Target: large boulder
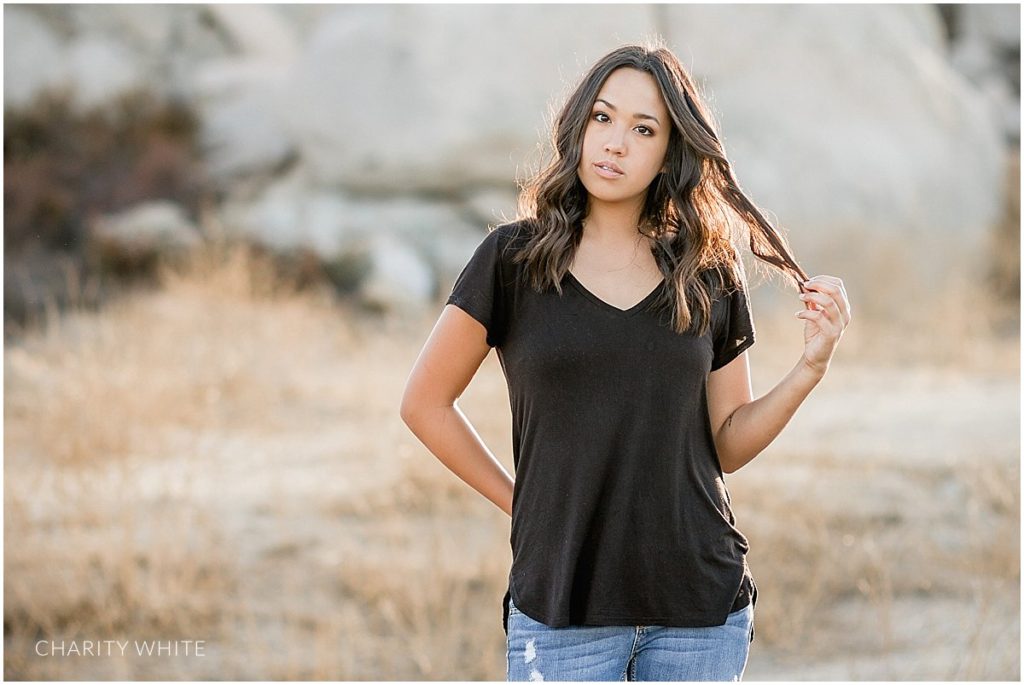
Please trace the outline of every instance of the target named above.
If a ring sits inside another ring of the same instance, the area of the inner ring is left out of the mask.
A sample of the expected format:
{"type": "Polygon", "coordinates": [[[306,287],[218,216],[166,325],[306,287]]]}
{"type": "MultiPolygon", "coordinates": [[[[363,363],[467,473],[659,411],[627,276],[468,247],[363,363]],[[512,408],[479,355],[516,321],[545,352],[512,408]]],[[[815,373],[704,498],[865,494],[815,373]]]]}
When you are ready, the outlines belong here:
{"type": "Polygon", "coordinates": [[[366,191],[419,190],[456,192],[477,184],[508,184],[543,134],[548,103],[558,99],[569,80],[608,47],[654,29],[653,14],[649,6],[603,6],[599,13],[580,6],[545,6],[541,21],[536,7],[509,5],[354,5],[335,8],[310,35],[284,98],[304,105],[293,109],[293,121],[302,156],[311,166],[319,183],[366,191]]]}
{"type": "Polygon", "coordinates": [[[675,48],[709,89],[728,152],[743,188],[785,228],[798,258],[809,272],[837,274],[859,295],[859,302],[895,315],[917,298],[929,298],[954,276],[977,274],[987,256],[987,240],[1001,210],[1006,151],[987,100],[944,59],[943,31],[938,14],[930,6],[712,6],[671,5],[667,9],[675,48]]]}

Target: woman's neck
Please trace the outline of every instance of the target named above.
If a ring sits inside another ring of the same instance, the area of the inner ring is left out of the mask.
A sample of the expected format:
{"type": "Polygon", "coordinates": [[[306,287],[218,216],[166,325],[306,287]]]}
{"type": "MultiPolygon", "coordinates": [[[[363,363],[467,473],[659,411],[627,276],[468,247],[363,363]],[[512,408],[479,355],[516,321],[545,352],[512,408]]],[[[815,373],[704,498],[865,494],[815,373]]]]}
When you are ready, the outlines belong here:
{"type": "Polygon", "coordinates": [[[605,244],[631,244],[637,241],[641,208],[638,204],[630,205],[623,203],[605,204],[591,198],[587,216],[583,219],[584,238],[590,241],[605,244]]]}

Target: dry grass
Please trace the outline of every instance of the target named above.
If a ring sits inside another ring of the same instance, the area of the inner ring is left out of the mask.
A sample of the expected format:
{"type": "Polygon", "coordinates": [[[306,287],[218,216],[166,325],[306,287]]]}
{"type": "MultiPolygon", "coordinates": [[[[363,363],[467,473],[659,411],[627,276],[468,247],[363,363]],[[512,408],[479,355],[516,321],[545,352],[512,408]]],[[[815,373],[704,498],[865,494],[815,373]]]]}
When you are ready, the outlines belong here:
{"type": "MultiPolygon", "coordinates": [[[[510,560],[507,517],[469,489],[429,455],[397,417],[403,384],[436,311],[417,319],[371,319],[322,291],[296,292],[265,260],[242,248],[213,247],[182,268],[162,271],[160,289],[121,297],[97,315],[82,311],[59,317],[5,351],[5,677],[13,679],[504,679],[504,647],[500,608],[510,560]],[[206,657],[35,657],[35,640],[206,640],[206,657]]],[[[1019,339],[993,336],[998,324],[964,325],[932,358],[917,349],[914,367],[884,362],[872,341],[890,333],[890,326],[859,319],[844,339],[842,356],[776,444],[728,480],[739,524],[751,541],[750,562],[760,589],[757,633],[746,677],[1019,679],[1019,407],[1005,399],[1017,390],[1019,339]],[[940,387],[991,390],[990,423],[972,430],[955,423],[962,409],[918,388],[916,372],[940,387]],[[930,429],[895,430],[870,417],[879,397],[896,395],[921,415],[930,429]],[[917,455],[925,438],[945,449],[929,459],[917,455]]],[[[459,404],[511,471],[510,423],[504,380],[492,354],[459,404]]],[[[754,388],[762,395],[797,357],[793,331],[759,311],[754,388]]],[[[970,296],[944,306],[944,316],[980,321],[970,296]]]]}

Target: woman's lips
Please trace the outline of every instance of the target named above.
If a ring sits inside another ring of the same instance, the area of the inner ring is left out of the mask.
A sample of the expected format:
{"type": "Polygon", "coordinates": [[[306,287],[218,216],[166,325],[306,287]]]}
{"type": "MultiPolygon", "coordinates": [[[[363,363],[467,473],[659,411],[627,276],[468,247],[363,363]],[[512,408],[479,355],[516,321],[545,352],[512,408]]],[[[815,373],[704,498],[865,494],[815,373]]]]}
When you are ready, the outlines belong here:
{"type": "Polygon", "coordinates": [[[624,175],[623,173],[607,168],[600,163],[596,163],[594,166],[596,173],[602,177],[611,179],[618,178],[624,175]]]}

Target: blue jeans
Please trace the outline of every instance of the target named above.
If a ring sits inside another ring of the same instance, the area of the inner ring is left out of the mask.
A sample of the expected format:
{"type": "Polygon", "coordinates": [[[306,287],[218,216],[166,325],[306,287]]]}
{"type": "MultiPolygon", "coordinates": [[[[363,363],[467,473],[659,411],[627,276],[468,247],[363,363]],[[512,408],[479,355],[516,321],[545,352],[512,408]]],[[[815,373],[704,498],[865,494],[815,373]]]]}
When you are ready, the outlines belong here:
{"type": "Polygon", "coordinates": [[[729,614],[724,625],[708,627],[627,626],[574,626],[552,628],[531,618],[517,609],[510,600],[509,608],[507,646],[507,681],[610,681],[621,680],[650,681],[741,681],[748,657],[753,619],[753,604],[729,614]]]}

